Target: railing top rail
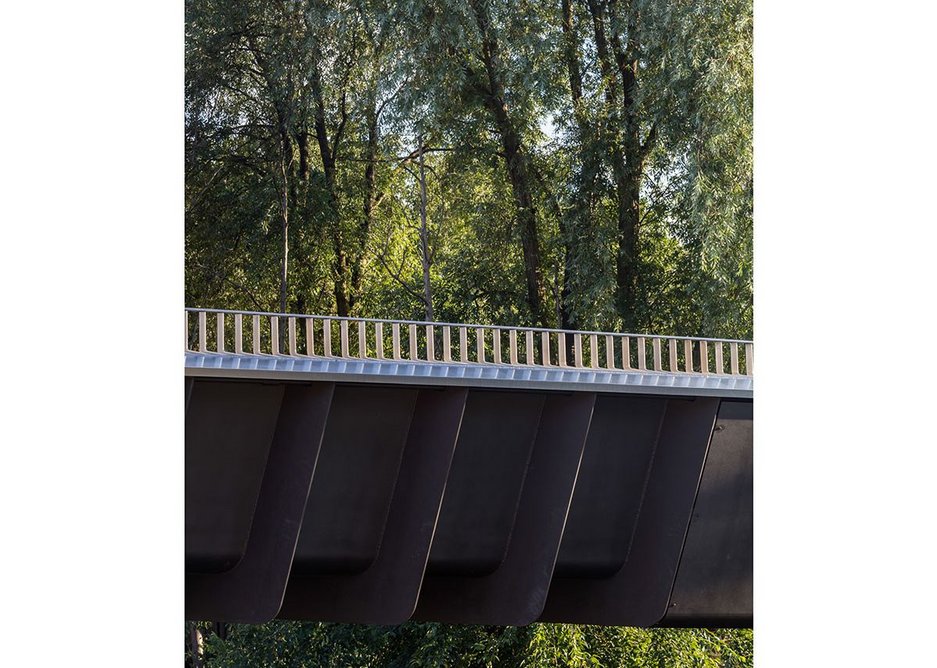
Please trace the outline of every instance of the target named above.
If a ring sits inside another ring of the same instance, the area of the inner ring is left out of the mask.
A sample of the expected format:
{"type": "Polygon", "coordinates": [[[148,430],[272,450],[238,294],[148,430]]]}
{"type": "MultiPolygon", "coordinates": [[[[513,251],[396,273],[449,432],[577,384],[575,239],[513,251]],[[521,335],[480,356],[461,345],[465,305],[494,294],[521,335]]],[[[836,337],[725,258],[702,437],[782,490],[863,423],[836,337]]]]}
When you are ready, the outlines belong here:
{"type": "Polygon", "coordinates": [[[185,307],[186,313],[199,313],[226,314],[248,316],[275,317],[309,319],[396,324],[403,325],[465,327],[463,328],[528,332],[538,332],[625,337],[666,340],[671,339],[719,343],[753,344],[752,340],[671,335],[581,330],[567,330],[532,326],[528,327],[512,325],[491,325],[472,323],[458,323],[363,317],[345,317],[333,315],[282,313],[274,312],[185,307]]]}

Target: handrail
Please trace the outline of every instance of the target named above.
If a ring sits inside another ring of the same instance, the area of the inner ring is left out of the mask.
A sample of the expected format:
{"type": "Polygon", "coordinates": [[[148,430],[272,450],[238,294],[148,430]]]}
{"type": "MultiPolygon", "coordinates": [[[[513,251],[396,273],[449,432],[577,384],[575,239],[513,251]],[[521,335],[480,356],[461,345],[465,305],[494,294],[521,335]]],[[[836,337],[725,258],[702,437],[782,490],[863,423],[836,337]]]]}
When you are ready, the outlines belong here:
{"type": "Polygon", "coordinates": [[[331,316],[217,309],[186,308],[186,350],[193,352],[404,361],[495,364],[561,368],[745,376],[751,376],[753,367],[753,342],[744,340],[612,332],[566,330],[546,328],[331,316]],[[215,317],[213,331],[209,331],[209,314],[215,317]],[[406,336],[406,346],[402,345],[402,334],[406,336]],[[195,314],[194,328],[189,320],[195,314]]]}

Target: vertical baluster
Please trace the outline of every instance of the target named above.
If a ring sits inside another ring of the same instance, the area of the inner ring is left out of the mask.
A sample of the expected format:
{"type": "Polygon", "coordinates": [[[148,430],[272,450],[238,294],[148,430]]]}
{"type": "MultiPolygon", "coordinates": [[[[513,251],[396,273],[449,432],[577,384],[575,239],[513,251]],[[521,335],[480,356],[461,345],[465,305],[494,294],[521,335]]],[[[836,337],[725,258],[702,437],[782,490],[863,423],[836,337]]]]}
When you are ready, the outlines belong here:
{"type": "Polygon", "coordinates": [[[374,327],[375,333],[375,352],[377,359],[384,359],[383,338],[383,323],[380,322],[376,322],[374,327]]]}
{"type": "Polygon", "coordinates": [[[469,361],[468,360],[467,327],[459,327],[459,339],[460,357],[459,361],[464,363],[469,361]]]}
{"type": "Polygon", "coordinates": [[[621,338],[622,366],[623,370],[631,370],[630,347],[630,337],[625,336],[621,338]]]}
{"type": "Polygon", "coordinates": [[[495,364],[502,364],[501,351],[501,330],[497,328],[492,328],[493,342],[493,356],[495,364]]]}
{"type": "Polygon", "coordinates": [[[684,339],[684,351],[685,361],[684,368],[686,372],[690,373],[694,373],[694,368],[692,355],[693,351],[693,342],[688,339],[684,339]]]}
{"type": "Polygon", "coordinates": [[[709,374],[708,342],[704,341],[700,341],[700,359],[701,373],[709,374]]]}
{"type": "Polygon", "coordinates": [[[590,368],[598,368],[598,346],[597,335],[593,334],[589,334],[590,356],[590,368]]]}
{"type": "Polygon", "coordinates": [[[312,356],[315,354],[314,337],[314,318],[305,318],[304,323],[306,335],[306,356],[312,356]]]}
{"type": "Polygon", "coordinates": [[[610,334],[605,336],[606,360],[606,368],[611,369],[616,368],[614,360],[614,349],[613,338],[610,334]]]}
{"type": "Polygon", "coordinates": [[[323,352],[325,357],[332,357],[331,336],[331,320],[327,318],[322,320],[323,342],[323,352]]]}
{"type": "Polygon", "coordinates": [[[514,365],[518,365],[518,358],[517,343],[516,330],[512,329],[509,332],[509,354],[510,364],[514,365]]]}
{"type": "Polygon", "coordinates": [[[198,313],[198,329],[199,351],[202,352],[207,352],[207,315],[203,310],[198,313]]]}
{"type": "Polygon", "coordinates": [[[443,360],[446,362],[452,362],[451,353],[451,330],[450,326],[446,325],[443,328],[443,360]]]}
{"type": "Polygon", "coordinates": [[[671,372],[676,372],[680,369],[678,368],[677,349],[677,343],[676,339],[672,338],[668,342],[669,358],[669,367],[671,372]]]}
{"type": "Polygon", "coordinates": [[[659,371],[663,371],[662,365],[661,344],[661,340],[658,338],[652,338],[652,344],[653,356],[654,370],[659,371]]]}
{"type": "Polygon", "coordinates": [[[392,355],[394,360],[401,360],[400,343],[400,327],[399,323],[392,323],[392,355]]]}
{"type": "Polygon", "coordinates": [[[526,353],[525,357],[527,365],[533,365],[536,363],[535,358],[533,330],[529,330],[525,333],[526,353]]]}
{"type": "Polygon", "coordinates": [[[557,332],[558,358],[558,363],[560,367],[567,367],[566,350],[566,336],[565,332],[557,332]]]}
{"type": "Polygon", "coordinates": [[[430,362],[435,362],[435,350],[434,327],[433,325],[427,325],[425,330],[426,336],[426,360],[430,362]]]}
{"type": "Polygon", "coordinates": [[[349,349],[348,326],[347,320],[339,320],[340,332],[340,350],[342,359],[350,357],[349,349]]]}
{"type": "Polygon", "coordinates": [[[550,351],[550,339],[549,332],[541,332],[541,344],[542,362],[543,366],[551,366],[550,351]]]}
{"type": "Polygon", "coordinates": [[[485,352],[485,343],[484,330],[481,328],[476,328],[476,345],[477,361],[480,363],[486,363],[485,352]]]}
{"type": "Polygon", "coordinates": [[[410,324],[408,327],[409,359],[413,361],[419,360],[417,340],[417,329],[415,324],[410,324]]]}
{"type": "Polygon", "coordinates": [[[252,349],[254,355],[261,355],[261,337],[260,324],[261,320],[259,315],[254,315],[252,318],[252,349]]]}
{"type": "Polygon", "coordinates": [[[289,356],[297,356],[296,329],[296,318],[292,316],[288,318],[288,334],[289,356]]]}
{"type": "Polygon", "coordinates": [[[270,319],[271,345],[271,355],[279,355],[279,318],[276,316],[271,316],[270,319]]]}
{"type": "Polygon", "coordinates": [[[578,332],[573,335],[574,341],[574,366],[578,368],[583,368],[582,335],[578,332]]]}
{"type": "Polygon", "coordinates": [[[647,370],[646,359],[646,342],[645,337],[638,337],[638,364],[640,370],[647,370]]]}
{"type": "Polygon", "coordinates": [[[243,354],[243,315],[237,312],[234,317],[235,353],[238,354],[243,354]]]}
{"type": "Polygon", "coordinates": [[[358,348],[359,358],[364,359],[368,358],[367,351],[367,345],[366,322],[363,320],[358,320],[358,348]]]}
{"type": "Polygon", "coordinates": [[[746,375],[751,376],[753,375],[753,343],[745,343],[745,357],[746,375]]]}
{"type": "Polygon", "coordinates": [[[730,361],[731,373],[734,375],[740,375],[739,368],[739,356],[738,343],[732,342],[730,345],[730,361]]]}
{"type": "Polygon", "coordinates": [[[216,313],[216,351],[219,353],[225,353],[225,348],[224,338],[225,336],[225,313],[216,313]]]}
{"type": "Polygon", "coordinates": [[[715,356],[716,374],[724,374],[723,347],[722,342],[714,342],[715,356]]]}

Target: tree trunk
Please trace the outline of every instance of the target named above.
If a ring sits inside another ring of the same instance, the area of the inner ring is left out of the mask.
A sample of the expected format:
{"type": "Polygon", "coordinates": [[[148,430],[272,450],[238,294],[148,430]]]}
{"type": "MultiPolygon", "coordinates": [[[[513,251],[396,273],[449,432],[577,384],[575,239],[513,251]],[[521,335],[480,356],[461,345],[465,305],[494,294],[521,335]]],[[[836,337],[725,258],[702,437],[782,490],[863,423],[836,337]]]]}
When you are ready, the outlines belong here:
{"type": "Polygon", "coordinates": [[[281,169],[282,189],[280,201],[281,219],[282,245],[280,275],[279,306],[280,313],[287,313],[288,277],[289,235],[289,217],[288,184],[287,170],[285,165],[281,163],[281,169]]]}
{"type": "MultiPolygon", "coordinates": [[[[572,285],[575,268],[573,260],[576,241],[575,228],[580,227],[591,231],[591,191],[588,187],[590,180],[587,175],[585,142],[589,130],[582,108],[582,72],[579,55],[579,50],[574,31],[572,5],[571,0],[561,0],[562,29],[564,38],[564,52],[573,111],[577,126],[583,159],[577,179],[577,194],[569,211],[560,215],[559,220],[560,232],[564,247],[563,274],[558,307],[560,328],[566,330],[575,329],[577,324],[572,308],[572,285]]],[[[567,359],[571,359],[573,354],[573,339],[567,336],[567,359]]]]}
{"type": "Polygon", "coordinates": [[[434,321],[430,270],[431,260],[429,250],[429,235],[427,223],[427,197],[424,156],[425,150],[421,136],[419,151],[420,208],[420,244],[423,275],[423,297],[425,305],[425,315],[427,321],[434,321]]]}
{"type": "Polygon", "coordinates": [[[340,224],[336,188],[336,167],[335,162],[336,146],[330,146],[325,120],[325,110],[320,77],[318,71],[314,69],[311,83],[311,87],[315,103],[315,131],[326,182],[328,215],[332,225],[334,295],[337,315],[341,317],[348,317],[350,309],[348,278],[348,260],[340,224]]]}
{"type": "MultiPolygon", "coordinates": [[[[607,12],[600,0],[586,0],[591,17],[600,71],[605,82],[605,93],[608,117],[604,135],[611,148],[612,171],[616,193],[617,242],[616,263],[616,308],[625,330],[634,330],[637,325],[637,310],[636,297],[638,234],[640,203],[640,187],[643,175],[643,162],[646,151],[639,138],[639,122],[635,101],[635,92],[637,81],[637,22],[633,7],[628,8],[629,14],[627,44],[623,52],[614,22],[609,22],[611,29],[611,40],[606,30],[607,12]],[[620,85],[622,94],[619,102],[618,89],[620,85]]],[[[615,0],[609,0],[610,8],[616,9],[615,0]]]]}
{"type": "Polygon", "coordinates": [[[353,306],[360,289],[362,273],[362,267],[368,235],[373,225],[377,195],[376,190],[376,171],[375,167],[378,157],[379,142],[378,125],[378,117],[376,105],[376,90],[370,93],[370,105],[368,111],[368,133],[364,179],[363,214],[358,226],[357,235],[355,242],[355,255],[351,268],[351,293],[349,297],[349,305],[353,306]]]}
{"type": "Polygon", "coordinates": [[[486,69],[486,81],[482,82],[467,63],[465,68],[492,115],[500,136],[515,203],[517,223],[519,228],[524,259],[527,300],[533,320],[543,326],[550,326],[543,307],[543,286],[540,264],[540,253],[537,226],[537,213],[532,194],[531,178],[519,131],[509,115],[505,100],[502,71],[497,42],[489,29],[490,20],[484,0],[471,0],[471,5],[482,40],[482,50],[481,57],[486,69]]]}

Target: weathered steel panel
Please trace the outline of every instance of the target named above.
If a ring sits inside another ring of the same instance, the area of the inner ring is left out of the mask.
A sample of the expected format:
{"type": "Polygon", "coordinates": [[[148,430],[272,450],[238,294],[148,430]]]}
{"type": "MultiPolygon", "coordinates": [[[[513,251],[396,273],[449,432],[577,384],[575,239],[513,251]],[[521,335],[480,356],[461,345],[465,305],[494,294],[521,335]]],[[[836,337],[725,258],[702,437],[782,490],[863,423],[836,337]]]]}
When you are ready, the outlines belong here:
{"type": "Polygon", "coordinates": [[[625,561],[642,499],[666,404],[666,399],[604,395],[597,400],[554,576],[554,578],[611,576],[621,568],[625,561]]]}
{"type": "MultiPolygon", "coordinates": [[[[526,625],[536,620],[543,608],[553,571],[587,435],[596,397],[585,392],[567,395],[555,394],[547,396],[537,423],[536,437],[525,473],[519,500],[503,558],[493,571],[468,573],[460,563],[446,560],[452,570],[448,572],[438,566],[425,579],[414,618],[452,623],[466,623],[504,625],[526,625]]],[[[460,502],[473,505],[482,503],[493,494],[500,495],[491,483],[500,484],[489,462],[478,459],[473,494],[458,498],[460,502]]],[[[471,544],[473,533],[459,536],[459,543],[471,544]]],[[[479,525],[474,528],[481,533],[486,528],[479,525]]],[[[497,412],[487,419],[497,420],[497,412]]],[[[484,517],[490,523],[498,518],[484,517]]]]}
{"type": "Polygon", "coordinates": [[[185,419],[186,440],[185,455],[185,518],[186,570],[194,572],[221,572],[232,569],[241,558],[247,543],[269,451],[274,434],[284,388],[283,384],[265,384],[253,382],[198,380],[189,388],[188,408],[185,419]]]}
{"type": "MultiPolygon", "coordinates": [[[[240,561],[229,571],[218,573],[186,572],[186,618],[249,623],[259,623],[272,620],[281,606],[308,494],[325,428],[334,386],[328,383],[310,386],[296,385],[278,389],[283,394],[265,467],[259,467],[262,478],[248,538],[240,561]]],[[[191,437],[191,449],[215,451],[218,443],[224,444],[223,433],[217,430],[202,431],[197,418],[193,417],[191,437]]],[[[210,495],[213,483],[211,479],[201,480],[206,497],[210,495]]],[[[225,394],[209,387],[203,394],[217,399],[225,394]]],[[[197,513],[201,510],[189,499],[186,512],[197,513]]],[[[266,391],[253,388],[253,394],[264,395],[266,391]]],[[[238,423],[238,416],[228,414],[229,419],[238,423]]],[[[194,392],[193,400],[201,394],[199,387],[194,392]]],[[[211,410],[205,410],[201,415],[211,414],[211,410]]],[[[247,463],[240,458],[239,463],[243,466],[247,463]]]]}
{"type": "Polygon", "coordinates": [[[418,392],[417,388],[400,388],[373,386],[339,385],[335,391],[316,470],[310,491],[293,565],[293,572],[303,575],[320,575],[362,572],[369,567],[377,556],[418,392]]]}
{"type": "Polygon", "coordinates": [[[420,391],[413,414],[380,548],[372,565],[361,573],[305,577],[297,573],[291,574],[280,618],[393,625],[407,621],[416,605],[444,490],[466,403],[467,389],[425,389],[420,391]]]}
{"type": "Polygon", "coordinates": [[[428,574],[484,575],[493,572],[504,559],[515,517],[544,401],[544,394],[473,390],[469,393],[458,444],[453,460],[430,556],[428,574]]]}
{"type": "Polygon", "coordinates": [[[666,626],[752,626],[753,615],[753,415],[751,402],[722,402],[706,461],[693,513],[668,610],[662,624],[666,626]]]}
{"type": "Polygon", "coordinates": [[[719,403],[718,398],[668,399],[668,401],[627,558],[622,567],[611,577],[554,578],[541,621],[547,621],[624,626],[652,626],[662,619],[666,611],[719,403]]]}

